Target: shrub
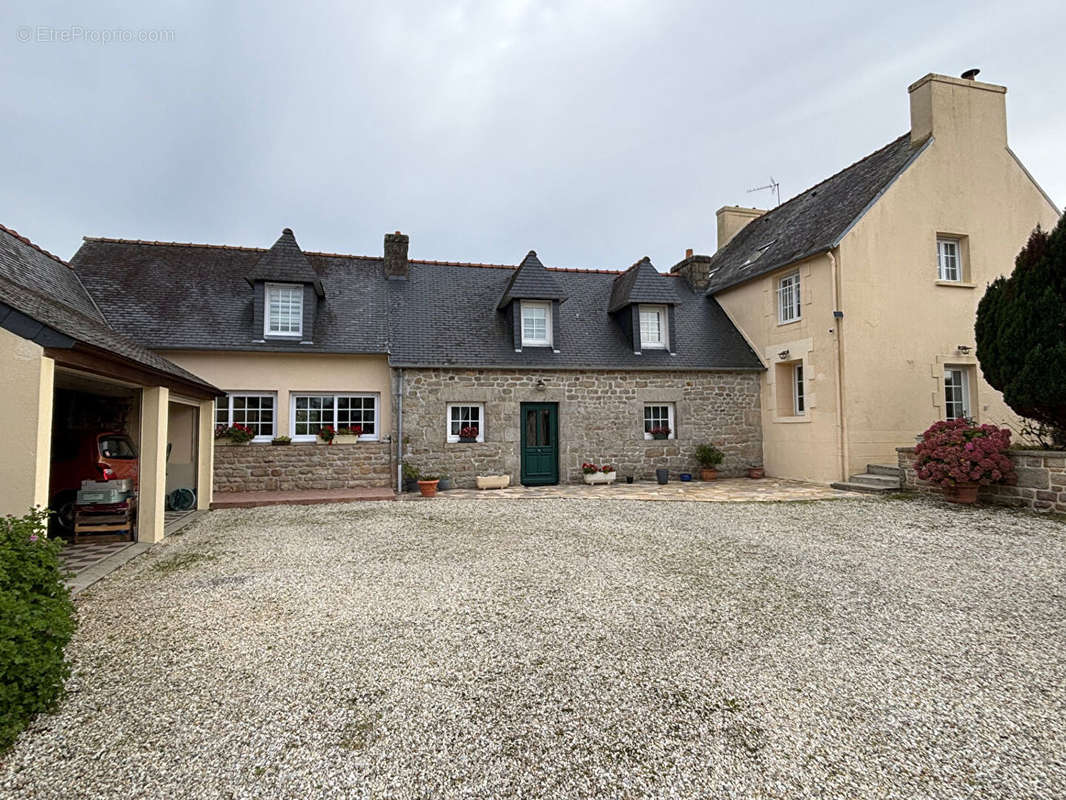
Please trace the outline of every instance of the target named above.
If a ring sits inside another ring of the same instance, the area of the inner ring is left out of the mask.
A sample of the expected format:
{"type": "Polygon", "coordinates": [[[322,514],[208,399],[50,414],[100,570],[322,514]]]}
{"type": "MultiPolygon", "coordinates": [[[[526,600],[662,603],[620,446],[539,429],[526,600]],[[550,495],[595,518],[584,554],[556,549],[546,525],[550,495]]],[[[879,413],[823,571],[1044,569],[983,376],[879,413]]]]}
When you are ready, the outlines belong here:
{"type": "Polygon", "coordinates": [[[1006,481],[1014,477],[1013,465],[1005,453],[1010,445],[1011,431],[990,425],[977,426],[969,421],[960,419],[935,423],[922,434],[922,442],[915,447],[917,476],[946,488],[954,487],[960,483],[976,483],[984,485],[1006,481]]]}
{"type": "Polygon", "coordinates": [[[62,695],[64,681],[69,676],[69,667],[64,657],[64,649],[76,626],[73,603],[64,581],[58,556],[62,543],[46,539],[47,514],[35,509],[21,519],[9,516],[0,520],[0,751],[7,749],[34,715],[53,709],[62,695]]]}
{"type": "Polygon", "coordinates": [[[700,444],[695,449],[695,456],[698,462],[705,468],[711,468],[716,466],[724,460],[725,454],[712,444],[700,444]]]}
{"type": "Polygon", "coordinates": [[[1062,333],[1066,327],[1066,217],[1062,217],[1050,234],[1037,227],[1016,259],[1014,269],[1009,277],[999,277],[988,287],[978,306],[975,329],[976,352],[984,377],[992,387],[1002,392],[1004,400],[1019,415],[1057,432],[1050,438],[1066,441],[1066,336],[1062,333]]]}

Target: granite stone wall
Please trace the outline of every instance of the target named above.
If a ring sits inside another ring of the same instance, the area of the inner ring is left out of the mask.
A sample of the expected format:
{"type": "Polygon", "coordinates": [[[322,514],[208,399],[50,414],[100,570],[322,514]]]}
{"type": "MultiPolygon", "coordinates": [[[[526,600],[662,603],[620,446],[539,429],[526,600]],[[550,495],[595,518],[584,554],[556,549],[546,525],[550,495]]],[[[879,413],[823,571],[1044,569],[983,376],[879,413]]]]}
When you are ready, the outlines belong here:
{"type": "Polygon", "coordinates": [[[214,492],[219,493],[243,491],[285,491],[315,489],[381,487],[394,485],[394,472],[390,455],[391,441],[328,445],[312,443],[295,443],[284,446],[273,446],[268,444],[216,445],[214,460],[214,492]]]}
{"type": "MultiPolygon", "coordinates": [[[[1012,450],[1007,453],[1016,468],[1017,480],[1014,485],[992,485],[979,487],[979,501],[1026,508],[1036,511],[1049,511],[1066,512],[1066,452],[1060,451],[1026,450],[1012,450]]],[[[915,467],[916,456],[913,447],[897,448],[902,485],[903,489],[931,494],[942,494],[940,486],[918,479],[915,467]]]]}
{"type": "Polygon", "coordinates": [[[520,403],[558,403],[560,482],[581,482],[583,461],[615,464],[620,476],[632,475],[637,479],[653,479],[656,468],[668,468],[674,480],[681,471],[696,472],[699,467],[693,455],[695,445],[711,441],[727,454],[720,470],[724,475],[741,475],[748,466],[762,463],[762,443],[759,372],[719,372],[525,371],[478,369],[409,369],[404,369],[403,428],[405,460],[427,474],[449,474],[459,487],[472,487],[476,475],[509,474],[514,485],[520,482],[520,403]],[[483,443],[447,443],[446,407],[450,403],[484,403],[486,420],[483,443]],[[643,433],[643,408],[645,404],[675,404],[675,440],[645,440],[643,433]]]}

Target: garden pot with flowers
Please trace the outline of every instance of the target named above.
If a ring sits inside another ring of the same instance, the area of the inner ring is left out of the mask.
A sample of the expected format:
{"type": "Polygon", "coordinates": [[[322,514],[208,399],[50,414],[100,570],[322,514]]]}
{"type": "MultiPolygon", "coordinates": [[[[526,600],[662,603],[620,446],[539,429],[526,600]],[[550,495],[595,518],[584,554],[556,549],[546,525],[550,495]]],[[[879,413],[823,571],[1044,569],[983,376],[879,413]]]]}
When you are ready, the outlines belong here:
{"type": "Polygon", "coordinates": [[[1006,453],[1010,445],[1011,431],[986,424],[978,426],[969,420],[938,421],[922,434],[922,441],[915,447],[917,478],[942,486],[945,498],[952,502],[970,504],[977,501],[978,486],[1007,482],[1015,478],[1014,468],[1006,453]]]}
{"type": "Polygon", "coordinates": [[[327,425],[320,428],[317,433],[316,443],[321,444],[332,445],[333,442],[337,434],[335,430],[332,426],[327,425]]]}
{"type": "Polygon", "coordinates": [[[255,435],[254,431],[249,427],[241,424],[236,424],[231,426],[217,425],[215,429],[215,444],[224,446],[235,445],[245,445],[249,444],[255,435]]]}
{"type": "Polygon", "coordinates": [[[479,434],[479,428],[476,426],[465,426],[460,429],[459,436],[459,441],[465,443],[473,443],[477,441],[479,434]]]}
{"type": "Polygon", "coordinates": [[[337,428],[333,441],[333,443],[340,444],[356,444],[363,432],[361,426],[354,426],[337,428]]]}
{"type": "Polygon", "coordinates": [[[713,481],[719,476],[716,467],[724,460],[725,454],[712,444],[699,444],[695,449],[695,456],[701,467],[700,472],[700,477],[701,481],[713,481]]]}
{"type": "Polygon", "coordinates": [[[418,481],[419,489],[423,497],[436,497],[438,490],[439,477],[431,476],[420,477],[418,481]]]}
{"type": "Polygon", "coordinates": [[[606,464],[601,466],[588,462],[582,464],[582,469],[584,476],[584,482],[589,485],[604,484],[613,484],[618,476],[615,469],[612,465],[606,464]]]}
{"type": "Polygon", "coordinates": [[[649,432],[653,439],[660,440],[668,439],[671,433],[671,428],[668,426],[658,426],[650,429],[649,432]]]}

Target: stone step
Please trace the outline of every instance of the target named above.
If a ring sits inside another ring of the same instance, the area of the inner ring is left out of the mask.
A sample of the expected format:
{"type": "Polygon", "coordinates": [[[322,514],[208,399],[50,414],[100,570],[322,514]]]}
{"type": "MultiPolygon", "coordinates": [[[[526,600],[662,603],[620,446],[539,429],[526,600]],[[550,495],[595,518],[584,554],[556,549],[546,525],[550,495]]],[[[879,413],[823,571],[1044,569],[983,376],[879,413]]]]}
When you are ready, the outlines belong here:
{"type": "Polygon", "coordinates": [[[870,474],[883,475],[899,479],[899,469],[898,465],[880,464],[867,464],[867,468],[866,472],[870,474]]]}
{"type": "Polygon", "coordinates": [[[879,494],[887,494],[899,491],[898,487],[881,487],[863,483],[856,483],[850,482],[835,482],[830,484],[831,488],[846,491],[879,494]]]}
{"type": "Polygon", "coordinates": [[[849,476],[848,482],[862,484],[877,488],[882,488],[899,489],[900,485],[898,477],[891,477],[879,474],[863,473],[849,476]]]}

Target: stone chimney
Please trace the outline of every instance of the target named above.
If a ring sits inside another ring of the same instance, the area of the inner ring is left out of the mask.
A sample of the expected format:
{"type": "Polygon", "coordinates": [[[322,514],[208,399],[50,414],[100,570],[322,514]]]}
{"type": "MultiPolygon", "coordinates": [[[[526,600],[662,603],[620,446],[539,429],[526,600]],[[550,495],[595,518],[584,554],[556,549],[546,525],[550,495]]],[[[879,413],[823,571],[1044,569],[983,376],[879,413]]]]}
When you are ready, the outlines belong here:
{"type": "Polygon", "coordinates": [[[720,251],[741,229],[754,219],[766,213],[766,210],[733,206],[724,206],[716,211],[717,223],[717,247],[720,251]]]}
{"type": "Polygon", "coordinates": [[[928,74],[907,88],[910,96],[911,136],[912,145],[918,145],[932,136],[953,149],[958,149],[964,152],[978,145],[1007,146],[1005,97],[1006,87],[974,80],[979,70],[971,69],[962,74],[966,77],[958,78],[935,74],[928,74]]]}
{"type": "Polygon", "coordinates": [[[409,273],[409,266],[408,253],[409,237],[397,230],[395,233],[386,233],[384,239],[384,264],[385,274],[388,279],[406,280],[409,273]]]}
{"type": "Polygon", "coordinates": [[[685,258],[673,266],[669,272],[674,273],[679,273],[688,283],[693,290],[705,290],[709,284],[709,264],[712,257],[705,255],[695,255],[691,248],[686,250],[685,258]]]}

